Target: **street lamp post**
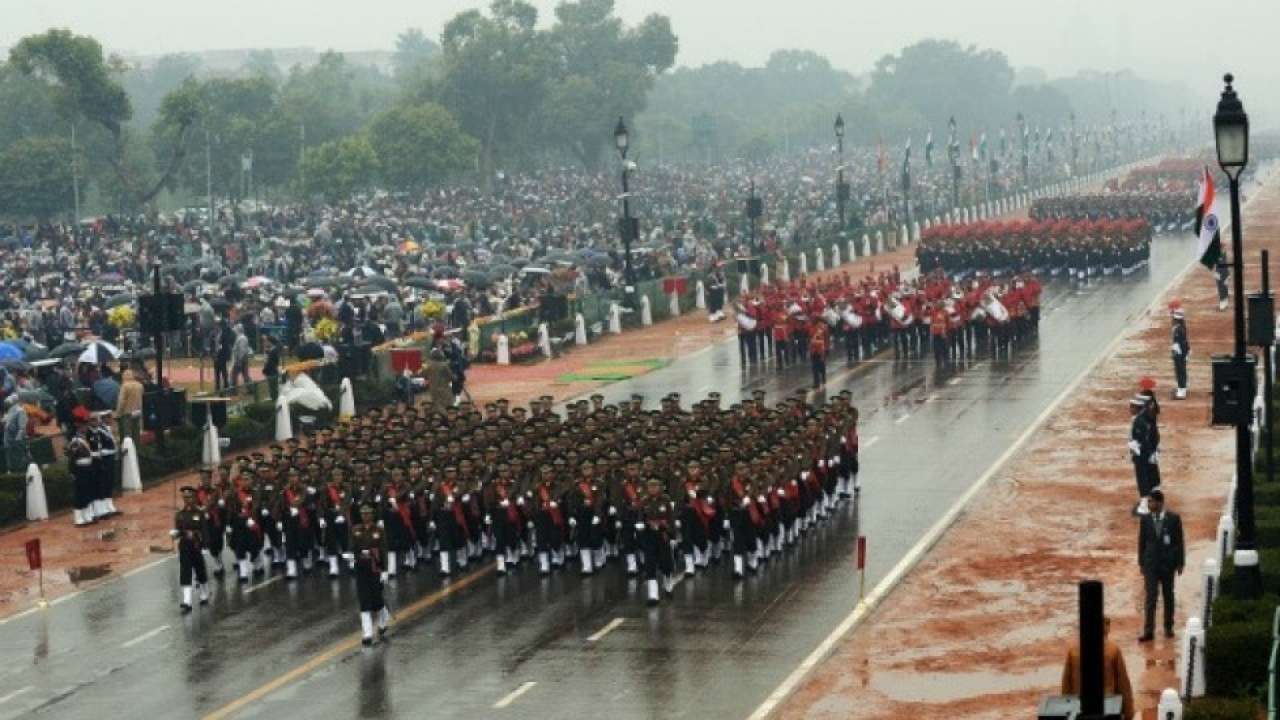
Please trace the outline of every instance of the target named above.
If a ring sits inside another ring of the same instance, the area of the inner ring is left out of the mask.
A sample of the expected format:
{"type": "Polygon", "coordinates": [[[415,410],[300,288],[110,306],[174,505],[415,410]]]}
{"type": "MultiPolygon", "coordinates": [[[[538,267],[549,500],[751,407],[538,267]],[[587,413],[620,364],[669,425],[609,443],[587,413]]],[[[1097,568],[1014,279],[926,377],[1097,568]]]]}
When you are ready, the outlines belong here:
{"type": "Polygon", "coordinates": [[[839,222],[839,233],[844,233],[846,226],[846,205],[850,195],[849,186],[845,181],[844,174],[843,141],[845,133],[845,124],[842,115],[838,113],[834,123],[834,131],[837,141],[838,158],[837,179],[837,199],[839,222]]]}
{"type": "Polygon", "coordinates": [[[1029,160],[1025,119],[1020,111],[1016,117],[1018,130],[1020,137],[1021,158],[1020,158],[1024,189],[1029,187],[1029,160]]]}
{"type": "Polygon", "coordinates": [[[749,221],[750,237],[749,243],[752,254],[759,254],[759,244],[757,238],[757,220],[762,216],[763,210],[763,201],[757,196],[754,179],[750,181],[749,196],[746,205],[746,212],[749,221]]]}
{"type": "Polygon", "coordinates": [[[614,131],[614,140],[622,161],[621,183],[622,187],[622,205],[623,215],[620,222],[620,228],[624,249],[624,291],[627,303],[629,306],[635,289],[635,281],[632,263],[632,244],[637,234],[637,221],[631,217],[629,198],[629,169],[627,158],[629,143],[629,132],[621,115],[614,131]]]}
{"type": "MultiPolygon", "coordinates": [[[[1219,164],[1229,179],[1231,212],[1234,337],[1233,361],[1238,372],[1247,373],[1252,380],[1252,367],[1246,361],[1245,300],[1243,289],[1243,259],[1241,217],[1239,195],[1239,177],[1248,161],[1248,117],[1232,85],[1233,76],[1229,73],[1224,76],[1225,84],[1213,120],[1216,147],[1219,164]]],[[[1254,514],[1253,466],[1251,450],[1250,419],[1246,413],[1236,420],[1236,466],[1237,484],[1236,495],[1237,533],[1234,556],[1236,585],[1235,591],[1238,597],[1257,597],[1261,591],[1261,577],[1256,544],[1256,530],[1254,514]]]]}

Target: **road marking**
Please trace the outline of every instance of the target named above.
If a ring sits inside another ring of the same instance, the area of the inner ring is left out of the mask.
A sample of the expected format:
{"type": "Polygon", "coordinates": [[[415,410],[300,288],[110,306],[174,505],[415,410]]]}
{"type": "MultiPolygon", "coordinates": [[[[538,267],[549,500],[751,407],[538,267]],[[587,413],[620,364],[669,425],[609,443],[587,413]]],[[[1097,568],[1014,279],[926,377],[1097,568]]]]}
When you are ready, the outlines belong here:
{"type": "Polygon", "coordinates": [[[861,448],[868,449],[879,441],[880,437],[878,436],[873,436],[861,444],[861,448]]]}
{"type": "Polygon", "coordinates": [[[28,685],[10,693],[0,697],[0,704],[3,704],[23,694],[32,691],[36,687],[28,685]]]}
{"type": "MultiPolygon", "coordinates": [[[[868,594],[819,644],[750,715],[748,720],[764,720],[791,694],[816,666],[830,654],[837,643],[864,619],[907,574],[955,521],[966,506],[1022,447],[1101,362],[1115,353],[1128,334],[1122,331],[1077,375],[1027,427],[1023,432],[969,488],[868,594]]],[[[1171,279],[1166,286],[1157,291],[1145,312],[1150,312],[1161,304],[1164,297],[1196,264],[1190,263],[1171,279]]]]}
{"type": "Polygon", "coordinates": [[[250,594],[277,582],[283,579],[284,575],[276,575],[260,583],[255,584],[243,590],[243,594],[250,594]]]}
{"type": "Polygon", "coordinates": [[[78,590],[71,593],[61,596],[50,601],[51,606],[60,604],[66,601],[79,596],[85,592],[84,590],[78,590]]]}
{"type": "Polygon", "coordinates": [[[121,644],[121,648],[128,648],[139,644],[168,630],[170,626],[166,624],[156,628],[121,644]]]}
{"type": "Polygon", "coordinates": [[[139,573],[150,569],[173,559],[173,558],[177,556],[172,554],[167,556],[143,565],[128,571],[119,576],[125,578],[130,577],[139,573]]]}
{"type": "Polygon", "coordinates": [[[493,709],[501,709],[506,708],[522,695],[527,692],[535,686],[536,682],[530,681],[522,684],[516,689],[501,699],[493,705],[493,709]]]}
{"type": "Polygon", "coordinates": [[[894,423],[899,425],[903,423],[910,418],[910,414],[906,414],[895,419],[894,423]]]}
{"type": "Polygon", "coordinates": [[[601,629],[587,638],[588,642],[596,642],[598,641],[610,632],[624,623],[624,618],[615,618],[601,629]]]}
{"type": "MultiPolygon", "coordinates": [[[[353,632],[306,662],[284,673],[253,690],[205,715],[205,720],[217,720],[229,717],[253,703],[290,684],[302,679],[316,670],[360,646],[362,635],[358,632],[353,632]]],[[[495,565],[490,563],[454,581],[449,585],[404,607],[393,620],[393,625],[397,625],[412,618],[493,573],[495,565]]]]}

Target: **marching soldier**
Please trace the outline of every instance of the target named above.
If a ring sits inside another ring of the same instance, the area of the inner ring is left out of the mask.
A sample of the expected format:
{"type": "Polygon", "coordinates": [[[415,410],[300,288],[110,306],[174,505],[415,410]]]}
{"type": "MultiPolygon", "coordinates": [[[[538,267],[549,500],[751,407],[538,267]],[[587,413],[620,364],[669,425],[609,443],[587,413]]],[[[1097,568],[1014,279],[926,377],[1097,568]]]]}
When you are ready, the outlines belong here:
{"type": "Polygon", "coordinates": [[[351,530],[352,556],[348,558],[356,569],[356,585],[363,645],[367,647],[373,645],[374,637],[375,617],[379,637],[385,637],[391,617],[385,603],[382,575],[384,568],[383,564],[387,551],[386,536],[376,519],[375,509],[369,505],[363,505],[360,510],[360,523],[351,530]]]}
{"type": "Polygon", "coordinates": [[[674,566],[672,555],[672,530],[678,523],[674,518],[674,505],[669,497],[662,490],[662,481],[652,477],[646,481],[646,492],[635,528],[643,558],[643,569],[646,581],[647,601],[649,605],[655,605],[660,601],[659,580],[667,594],[672,593],[674,566]]]}
{"type": "Polygon", "coordinates": [[[222,578],[224,574],[222,554],[225,545],[226,521],[226,501],[223,495],[223,481],[220,476],[218,486],[213,485],[213,469],[203,467],[200,471],[200,484],[196,489],[196,505],[206,516],[205,550],[209,553],[214,568],[213,573],[215,577],[222,578]]]}
{"type": "Polygon", "coordinates": [[[192,584],[193,576],[199,591],[199,600],[202,605],[207,604],[208,599],[206,566],[203,559],[204,536],[207,525],[206,515],[196,504],[196,490],[190,486],[184,486],[181,491],[184,506],[175,513],[174,527],[170,532],[171,537],[178,541],[178,554],[180,569],[180,583],[182,595],[180,609],[183,614],[191,613],[192,607],[193,591],[192,584]]]}

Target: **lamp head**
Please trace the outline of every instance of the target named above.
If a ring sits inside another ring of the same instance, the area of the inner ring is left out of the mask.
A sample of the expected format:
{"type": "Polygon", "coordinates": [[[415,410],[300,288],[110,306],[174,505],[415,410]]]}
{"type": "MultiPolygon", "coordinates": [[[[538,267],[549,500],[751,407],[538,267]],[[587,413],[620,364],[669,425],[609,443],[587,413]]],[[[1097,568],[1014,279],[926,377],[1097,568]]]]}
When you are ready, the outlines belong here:
{"type": "Polygon", "coordinates": [[[1248,161],[1248,117],[1238,96],[1232,86],[1234,79],[1232,74],[1228,73],[1224,77],[1225,86],[1223,90],[1213,118],[1215,141],[1219,164],[1227,175],[1233,179],[1237,179],[1248,161]]]}

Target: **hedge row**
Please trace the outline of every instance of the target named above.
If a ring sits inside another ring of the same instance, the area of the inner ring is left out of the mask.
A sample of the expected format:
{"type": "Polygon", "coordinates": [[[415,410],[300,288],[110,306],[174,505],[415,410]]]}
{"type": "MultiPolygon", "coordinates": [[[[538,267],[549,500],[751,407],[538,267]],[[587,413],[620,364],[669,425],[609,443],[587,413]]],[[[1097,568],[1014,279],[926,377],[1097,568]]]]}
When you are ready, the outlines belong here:
{"type": "MultiPolygon", "coordinates": [[[[166,434],[166,443],[163,450],[152,444],[139,447],[139,465],[144,486],[148,486],[176,473],[193,470],[202,462],[202,429],[188,426],[170,429],[166,434]]],[[[230,441],[224,453],[239,453],[274,441],[275,403],[265,401],[244,406],[242,414],[228,419],[226,427],[220,429],[220,434],[230,441]]],[[[24,521],[26,514],[25,473],[0,473],[0,527],[24,521]]],[[[42,467],[46,496],[50,513],[71,507],[73,499],[72,479],[64,461],[59,460],[42,467]]],[[[352,381],[358,412],[391,404],[394,399],[393,389],[385,383],[363,378],[352,381]]],[[[303,427],[302,418],[309,419],[308,427],[326,427],[332,425],[336,417],[335,411],[310,412],[293,409],[291,416],[295,431],[303,427]]],[[[336,409],[340,395],[338,385],[322,387],[336,409]]]]}
{"type": "MultiPolygon", "coordinates": [[[[1244,601],[1233,596],[1235,569],[1229,558],[1222,572],[1219,596],[1214,602],[1212,623],[1206,632],[1205,649],[1206,697],[1191,702],[1184,717],[1190,720],[1256,720],[1267,700],[1267,685],[1274,615],[1280,603],[1280,482],[1267,482],[1265,478],[1265,461],[1260,459],[1255,464],[1255,514],[1263,589],[1263,595],[1244,601]]],[[[1280,468],[1280,446],[1273,449],[1280,468]]],[[[1280,440],[1280,427],[1275,436],[1280,440]]]]}

